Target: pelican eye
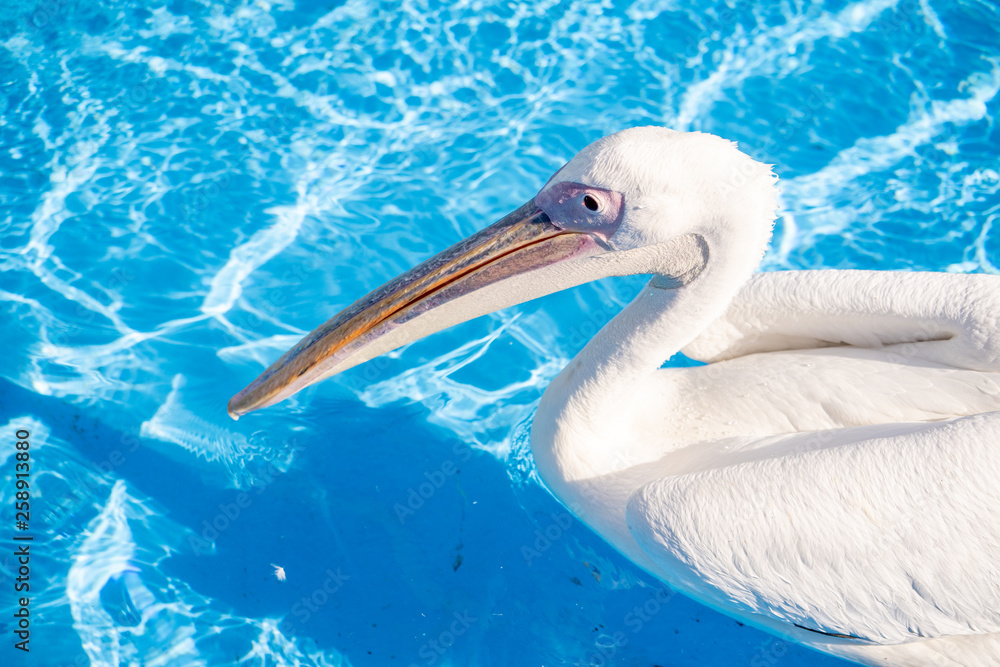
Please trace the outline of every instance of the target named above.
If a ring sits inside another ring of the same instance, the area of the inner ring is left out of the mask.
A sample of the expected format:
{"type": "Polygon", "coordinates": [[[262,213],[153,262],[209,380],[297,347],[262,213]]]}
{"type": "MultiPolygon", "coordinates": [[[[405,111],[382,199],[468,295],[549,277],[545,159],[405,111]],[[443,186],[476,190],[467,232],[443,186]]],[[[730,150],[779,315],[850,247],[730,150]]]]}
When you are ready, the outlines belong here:
{"type": "Polygon", "coordinates": [[[588,194],[583,196],[582,203],[587,209],[592,212],[596,212],[600,209],[600,205],[597,199],[591,195],[588,194]]]}

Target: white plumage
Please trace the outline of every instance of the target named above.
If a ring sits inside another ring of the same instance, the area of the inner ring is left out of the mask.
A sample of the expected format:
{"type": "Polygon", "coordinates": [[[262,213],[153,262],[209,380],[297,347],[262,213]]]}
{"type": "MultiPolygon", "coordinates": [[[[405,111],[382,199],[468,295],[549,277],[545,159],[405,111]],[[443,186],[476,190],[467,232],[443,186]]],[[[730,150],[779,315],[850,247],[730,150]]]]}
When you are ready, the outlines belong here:
{"type": "MultiPolygon", "coordinates": [[[[727,216],[690,215],[671,234],[698,232],[709,239],[710,258],[700,278],[677,290],[647,289],[596,337],[547,390],[534,422],[532,446],[542,476],[556,495],[629,558],[703,603],[813,647],[870,664],[929,665],[1000,665],[1000,411],[1000,279],[994,276],[853,271],[809,271],[756,274],[743,286],[727,271],[711,274],[713,260],[737,265],[763,251],[729,232],[740,225],[769,230],[770,219],[751,203],[727,216]],[[660,370],[662,362],[680,349],[709,366],[660,370]]],[[[735,165],[727,145],[688,136],[683,139],[719,152],[717,164],[735,165]]],[[[671,171],[666,180],[677,190],[698,176],[671,171]]],[[[696,206],[712,193],[701,181],[697,188],[696,206]]],[[[754,199],[763,195],[737,192],[729,197],[754,199]]],[[[670,144],[673,135],[642,142],[670,144]]],[[[768,187],[759,179],[743,187],[768,187]]]]}
{"type": "Polygon", "coordinates": [[[655,275],[638,297],[597,334],[545,391],[532,426],[532,450],[540,474],[554,495],[631,561],[707,605],[814,648],[873,665],[1000,665],[1000,280],[998,276],[854,271],[811,271],[753,274],[769,240],[777,196],[771,171],[715,136],[639,127],[594,142],[560,170],[529,205],[366,297],[309,336],[229,403],[234,417],[275,402],[311,383],[407,342],[478,315],[600,277],[641,273],[655,275]],[[663,362],[681,350],[707,366],[661,369],[663,362]]]}

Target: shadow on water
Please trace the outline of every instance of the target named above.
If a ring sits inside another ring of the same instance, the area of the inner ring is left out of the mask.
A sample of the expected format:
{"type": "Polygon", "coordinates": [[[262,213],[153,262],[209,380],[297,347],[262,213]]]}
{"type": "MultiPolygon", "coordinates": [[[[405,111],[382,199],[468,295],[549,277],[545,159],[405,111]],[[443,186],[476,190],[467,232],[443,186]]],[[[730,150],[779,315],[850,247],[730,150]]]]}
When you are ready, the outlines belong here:
{"type": "MultiPolygon", "coordinates": [[[[435,664],[446,657],[458,664],[672,664],[734,664],[762,656],[798,656],[806,665],[846,664],[782,642],[720,615],[666,589],[636,569],[569,514],[545,491],[532,483],[514,489],[503,463],[426,424],[426,408],[396,405],[373,410],[351,401],[316,400],[312,407],[322,423],[296,439],[297,454],[291,469],[247,490],[220,487],[220,480],[160,452],[162,444],[144,440],[114,471],[135,492],[151,497],[170,519],[191,531],[161,569],[240,616],[281,619],[284,634],[342,652],[354,665],[435,664]],[[275,577],[275,565],[284,569],[285,582],[275,577]]],[[[125,436],[80,409],[0,380],[0,402],[8,415],[32,415],[97,465],[106,461],[125,436]]],[[[134,627],[140,620],[130,601],[127,575],[107,584],[100,597],[119,625],[134,627]]]]}

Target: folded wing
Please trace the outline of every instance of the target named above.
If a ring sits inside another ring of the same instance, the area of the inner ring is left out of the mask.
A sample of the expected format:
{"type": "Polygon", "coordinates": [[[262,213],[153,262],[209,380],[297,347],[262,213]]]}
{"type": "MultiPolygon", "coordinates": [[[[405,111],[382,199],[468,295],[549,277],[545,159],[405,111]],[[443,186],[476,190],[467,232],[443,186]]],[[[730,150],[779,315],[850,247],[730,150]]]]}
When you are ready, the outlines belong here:
{"type": "Polygon", "coordinates": [[[994,412],[923,426],[906,425],[899,435],[886,435],[886,424],[875,427],[876,436],[848,444],[674,476],[648,483],[632,494],[627,507],[628,527],[635,539],[670,580],[679,581],[708,603],[726,610],[763,614],[805,629],[880,643],[902,643],[923,638],[1000,632],[1000,413],[994,412]]]}

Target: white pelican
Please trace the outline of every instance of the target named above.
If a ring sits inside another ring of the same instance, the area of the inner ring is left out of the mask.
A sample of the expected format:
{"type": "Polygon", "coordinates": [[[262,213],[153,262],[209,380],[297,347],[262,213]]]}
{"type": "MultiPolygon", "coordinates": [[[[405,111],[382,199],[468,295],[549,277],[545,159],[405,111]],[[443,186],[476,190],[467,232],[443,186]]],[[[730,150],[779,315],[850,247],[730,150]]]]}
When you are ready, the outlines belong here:
{"type": "Polygon", "coordinates": [[[538,471],[553,494],[590,527],[636,564],[700,602],[795,642],[870,665],[1000,665],[1000,276],[824,270],[754,273],[770,238],[777,200],[773,173],[717,136],[638,127],[599,140],[570,160],[525,206],[365,296],[307,336],[228,403],[233,417],[276,403],[315,382],[461,321],[601,277],[652,273],[653,278],[632,303],[603,328],[546,389],[535,415],[530,442],[538,471]],[[678,350],[708,365],[660,369],[678,350]]]}

